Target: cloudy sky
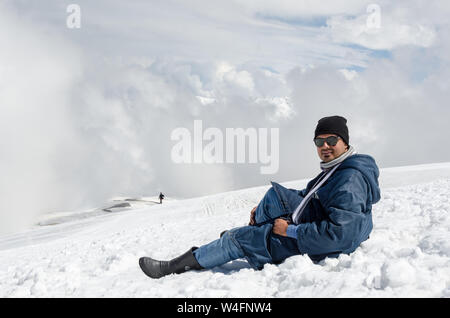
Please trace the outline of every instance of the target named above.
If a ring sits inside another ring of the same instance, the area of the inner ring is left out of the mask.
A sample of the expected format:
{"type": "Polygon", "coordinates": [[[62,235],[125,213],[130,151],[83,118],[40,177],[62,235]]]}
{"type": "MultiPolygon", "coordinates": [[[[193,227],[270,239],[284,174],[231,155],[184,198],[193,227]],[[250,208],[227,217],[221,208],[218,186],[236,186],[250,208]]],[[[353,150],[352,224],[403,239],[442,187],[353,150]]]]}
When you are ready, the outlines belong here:
{"type": "Polygon", "coordinates": [[[440,141],[446,136],[450,110],[449,106],[450,4],[443,1],[310,1],[304,0],[280,1],[215,1],[146,1],[142,0],[50,1],[0,0],[0,142],[2,154],[0,158],[0,233],[20,230],[38,213],[93,208],[116,196],[153,196],[162,191],[169,197],[190,197],[267,184],[271,180],[280,182],[312,177],[319,172],[318,160],[312,140],[315,126],[320,117],[339,114],[347,118],[350,131],[350,142],[359,152],[372,155],[380,167],[450,161],[450,148],[440,141]],[[194,132],[194,120],[201,120],[204,128],[216,128],[225,134],[226,128],[279,128],[279,168],[275,174],[260,174],[261,162],[253,163],[176,164],[170,154],[176,142],[170,138],[172,133],[179,126],[194,132]],[[68,6],[74,3],[80,8],[80,20],[74,20],[68,6]],[[80,22],[80,28],[68,28],[68,20],[80,22]]]}

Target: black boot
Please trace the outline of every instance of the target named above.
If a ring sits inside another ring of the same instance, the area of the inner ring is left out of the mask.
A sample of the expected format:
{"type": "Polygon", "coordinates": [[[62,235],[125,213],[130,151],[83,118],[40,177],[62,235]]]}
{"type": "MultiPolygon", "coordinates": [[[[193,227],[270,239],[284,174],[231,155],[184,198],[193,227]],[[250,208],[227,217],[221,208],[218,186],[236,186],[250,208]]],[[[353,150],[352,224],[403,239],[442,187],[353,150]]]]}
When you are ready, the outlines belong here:
{"type": "Polygon", "coordinates": [[[177,274],[183,273],[189,270],[198,270],[203,269],[197,261],[193,253],[193,251],[198,247],[192,247],[191,249],[182,255],[175,258],[169,261],[160,261],[147,257],[143,257],[139,259],[139,264],[143,272],[148,276],[152,278],[160,278],[167,275],[176,273],[177,274]]]}

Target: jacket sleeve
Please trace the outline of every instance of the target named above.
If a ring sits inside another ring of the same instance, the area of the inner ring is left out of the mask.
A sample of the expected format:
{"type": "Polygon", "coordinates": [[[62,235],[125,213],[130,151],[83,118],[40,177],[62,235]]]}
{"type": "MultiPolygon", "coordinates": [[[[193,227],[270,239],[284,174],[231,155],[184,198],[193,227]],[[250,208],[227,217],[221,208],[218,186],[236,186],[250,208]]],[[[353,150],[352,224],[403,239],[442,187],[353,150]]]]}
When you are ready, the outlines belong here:
{"type": "Polygon", "coordinates": [[[326,202],[322,202],[325,211],[328,217],[320,222],[302,223],[298,225],[290,225],[288,229],[288,236],[295,237],[297,240],[298,247],[301,252],[314,255],[345,251],[358,241],[364,222],[365,216],[368,186],[361,173],[355,171],[334,184],[332,188],[333,190],[328,197],[326,202]]]}

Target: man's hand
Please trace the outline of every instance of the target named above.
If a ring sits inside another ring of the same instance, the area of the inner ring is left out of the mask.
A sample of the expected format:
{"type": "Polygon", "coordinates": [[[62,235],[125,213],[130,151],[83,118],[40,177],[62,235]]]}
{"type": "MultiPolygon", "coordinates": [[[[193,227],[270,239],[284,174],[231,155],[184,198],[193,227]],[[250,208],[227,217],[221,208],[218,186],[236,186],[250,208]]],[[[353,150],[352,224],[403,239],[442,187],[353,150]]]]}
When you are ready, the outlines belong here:
{"type": "Polygon", "coordinates": [[[255,206],[252,210],[251,212],[249,225],[254,225],[256,223],[255,218],[255,212],[258,206],[255,206]]]}
{"type": "Polygon", "coordinates": [[[284,219],[278,218],[280,219],[276,219],[273,226],[273,233],[283,236],[287,236],[287,228],[289,224],[285,219],[284,219]]]}

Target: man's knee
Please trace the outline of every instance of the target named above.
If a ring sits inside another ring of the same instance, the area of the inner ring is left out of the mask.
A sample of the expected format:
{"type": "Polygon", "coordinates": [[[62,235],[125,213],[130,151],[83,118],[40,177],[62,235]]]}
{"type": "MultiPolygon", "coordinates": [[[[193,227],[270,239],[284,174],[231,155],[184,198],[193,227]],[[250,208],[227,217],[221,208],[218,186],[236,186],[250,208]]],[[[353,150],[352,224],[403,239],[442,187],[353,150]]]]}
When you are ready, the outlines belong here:
{"type": "Polygon", "coordinates": [[[256,223],[260,223],[265,222],[278,217],[282,213],[282,209],[279,202],[278,196],[274,188],[272,186],[266,193],[262,200],[260,202],[255,212],[255,219],[256,223]]]}

